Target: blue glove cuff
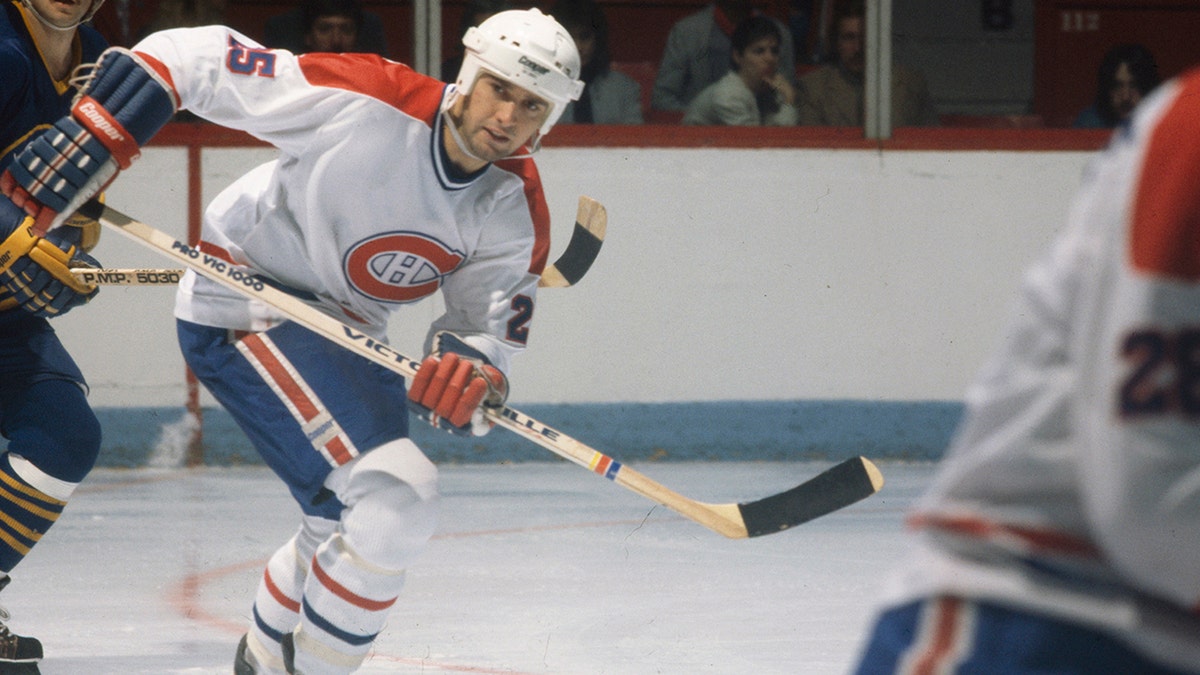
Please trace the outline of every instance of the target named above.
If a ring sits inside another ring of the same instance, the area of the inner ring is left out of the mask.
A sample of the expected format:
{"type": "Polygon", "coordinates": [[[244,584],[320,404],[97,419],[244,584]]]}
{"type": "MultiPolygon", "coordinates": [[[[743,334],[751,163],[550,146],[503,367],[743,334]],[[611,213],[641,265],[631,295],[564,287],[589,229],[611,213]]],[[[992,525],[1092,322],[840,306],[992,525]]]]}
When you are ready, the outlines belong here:
{"type": "Polygon", "coordinates": [[[456,334],[446,331],[436,333],[435,340],[435,350],[437,354],[455,353],[463,357],[488,365],[493,365],[486,355],[466,342],[456,334]]]}
{"type": "Polygon", "coordinates": [[[152,70],[130,51],[120,48],[110,48],[102,54],[91,77],[82,92],[96,101],[132,136],[139,146],[145,145],[161,127],[169,121],[176,111],[174,95],[152,70]]]}

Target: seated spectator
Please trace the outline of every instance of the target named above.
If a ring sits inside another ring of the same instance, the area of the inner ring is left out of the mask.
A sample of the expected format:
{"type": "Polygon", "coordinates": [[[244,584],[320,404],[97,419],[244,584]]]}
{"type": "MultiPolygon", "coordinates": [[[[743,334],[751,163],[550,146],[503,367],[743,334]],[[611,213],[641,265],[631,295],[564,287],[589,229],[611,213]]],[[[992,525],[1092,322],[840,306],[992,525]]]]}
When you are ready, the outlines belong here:
{"type": "Polygon", "coordinates": [[[362,23],[363,9],[353,0],[306,0],[301,7],[302,25],[304,32],[304,52],[319,52],[336,53],[357,51],[357,43],[359,27],[362,23]]]}
{"type": "Polygon", "coordinates": [[[285,49],[294,53],[303,53],[318,51],[373,53],[388,57],[382,20],[378,14],[364,11],[356,0],[303,0],[301,4],[292,10],[269,18],[264,27],[264,45],[273,48],[285,49]],[[344,34],[350,22],[354,22],[354,39],[347,40],[344,34]]]}
{"type": "Polygon", "coordinates": [[[137,34],[139,40],[154,32],[174,28],[193,27],[211,25],[223,25],[227,23],[226,14],[227,0],[160,0],[150,21],[137,34]]]}
{"type": "Polygon", "coordinates": [[[795,104],[796,92],[794,86],[779,70],[782,35],[775,23],[766,17],[751,17],[738,25],[731,37],[731,70],[722,78],[702,91],[691,103],[683,120],[683,124],[710,125],[773,126],[795,125],[797,118],[795,104]]]}
{"type": "MultiPolygon", "coordinates": [[[[738,24],[756,13],[748,0],[715,0],[714,4],[679,21],[670,29],[652,92],[652,106],[655,110],[670,111],[683,111],[702,90],[728,73],[731,54],[730,35],[738,24]]],[[[790,32],[781,22],[772,19],[778,26],[783,39],[780,50],[780,71],[790,79],[795,74],[795,50],[790,32]]]]}
{"type": "Polygon", "coordinates": [[[1138,44],[1122,44],[1109,49],[1104,56],[1097,74],[1097,89],[1093,104],[1081,112],[1073,124],[1074,128],[1112,128],[1125,123],[1141,100],[1161,82],[1154,56],[1146,47],[1138,44]]]}
{"type": "MultiPolygon", "coordinates": [[[[864,126],[865,54],[865,8],[863,0],[843,0],[836,6],[833,21],[835,61],[816,69],[800,78],[798,97],[799,123],[803,125],[834,126],[864,126]]],[[[891,73],[891,126],[937,126],[938,115],[924,78],[919,72],[894,63],[891,73]]]]}
{"type": "Polygon", "coordinates": [[[441,78],[443,82],[454,83],[459,73],[463,58],[463,46],[461,40],[466,34],[469,28],[479,25],[488,18],[497,13],[513,8],[507,0],[468,0],[460,21],[457,46],[457,52],[452,56],[444,60],[441,66],[441,78]]]}
{"type": "Polygon", "coordinates": [[[570,33],[575,42],[581,57],[581,78],[586,84],[579,100],[568,103],[558,123],[595,124],[643,124],[640,85],[629,76],[611,69],[611,55],[608,36],[608,23],[601,7],[593,0],[558,0],[549,13],[570,33]]]}
{"type": "MultiPolygon", "coordinates": [[[[168,29],[194,27],[212,25],[223,25],[227,23],[227,0],[160,0],[150,21],[137,32],[137,40],[141,40],[152,33],[168,29]]],[[[188,110],[180,110],[172,118],[173,122],[196,123],[206,122],[188,110]]]]}

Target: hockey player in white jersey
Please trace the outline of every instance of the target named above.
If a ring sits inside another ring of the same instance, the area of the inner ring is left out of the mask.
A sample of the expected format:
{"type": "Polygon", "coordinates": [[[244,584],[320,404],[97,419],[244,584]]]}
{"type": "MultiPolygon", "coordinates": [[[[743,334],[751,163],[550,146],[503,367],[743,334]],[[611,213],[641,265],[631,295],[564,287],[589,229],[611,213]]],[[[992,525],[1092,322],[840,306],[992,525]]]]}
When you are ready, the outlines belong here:
{"type": "Polygon", "coordinates": [[[407,396],[402,378],[189,271],[175,302],[179,341],[189,366],[246,431],[269,466],[284,480],[304,513],[298,533],[269,559],[254,600],[252,625],[235,654],[236,673],[350,673],[360,666],[403,585],[405,571],[435,530],[438,470],[408,437],[408,402],[434,425],[464,434],[488,431],[480,406],[500,406],[506,398],[510,359],[525,347],[549,245],[547,208],[531,153],[581,88],[578,50],[563,27],[536,10],[501,12],[466,34],[464,64],[454,86],[372,55],[294,54],[264,48],[223,26],[173,30],[151,35],[132,49],[105,52],[73,113],[31,144],[0,181],[3,191],[36,218],[37,228],[51,228],[137,157],[137,149],[178,109],[248,132],[280,148],[279,158],[246,174],[218,196],[206,211],[199,249],[312,303],[374,338],[383,339],[391,310],[441,291],[447,311],[430,327],[427,356],[407,396]]]}
{"type": "Polygon", "coordinates": [[[909,518],[916,545],[892,584],[856,672],[862,674],[972,673],[1114,675],[1180,675],[1200,670],[1200,70],[1161,86],[1089,168],[1066,225],[1048,255],[1028,272],[1013,321],[998,352],[966,394],[967,414],[929,490],[909,518]]]}

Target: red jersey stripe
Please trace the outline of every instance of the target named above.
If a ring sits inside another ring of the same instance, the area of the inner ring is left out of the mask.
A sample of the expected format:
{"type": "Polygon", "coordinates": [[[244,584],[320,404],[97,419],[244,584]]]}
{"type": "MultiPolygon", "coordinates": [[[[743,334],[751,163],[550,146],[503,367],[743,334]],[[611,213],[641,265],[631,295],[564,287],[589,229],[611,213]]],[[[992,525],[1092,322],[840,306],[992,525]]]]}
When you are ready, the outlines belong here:
{"type": "Polygon", "coordinates": [[[298,60],[304,77],[312,85],[342,89],[370,96],[432,126],[440,109],[445,84],[433,78],[422,75],[403,64],[392,62],[373,54],[330,54],[314,53],[299,56],[298,60]]]}
{"type": "Polygon", "coordinates": [[[534,226],[535,240],[528,272],[536,276],[540,276],[545,267],[548,258],[550,245],[550,216],[543,192],[539,174],[534,162],[528,158],[497,161],[494,165],[521,178],[524,186],[524,191],[534,226]]]}
{"type": "Polygon", "coordinates": [[[1030,550],[1093,557],[1099,555],[1099,551],[1093,543],[1085,539],[1055,531],[1032,528],[988,521],[980,518],[968,517],[953,517],[924,514],[915,514],[908,519],[907,524],[914,529],[939,529],[984,540],[1008,539],[1018,541],[1030,550]]]}
{"type": "Polygon", "coordinates": [[[1200,115],[1200,70],[1185,77],[1178,83],[1179,91],[1153,130],[1144,159],[1134,201],[1130,247],[1133,268],[1143,272],[1190,282],[1200,281],[1200,180],[1200,155],[1192,150],[1200,140],[1200,129],[1194,122],[1200,115]]]}
{"type": "Polygon", "coordinates": [[[198,243],[198,248],[201,252],[231,264],[237,265],[238,263],[234,261],[232,255],[225,249],[209,242],[202,240],[198,243]]]}
{"type": "Polygon", "coordinates": [[[176,108],[180,108],[181,102],[175,87],[174,80],[168,68],[159,60],[143,52],[132,52],[154,71],[169,88],[170,93],[174,101],[176,108]]]}

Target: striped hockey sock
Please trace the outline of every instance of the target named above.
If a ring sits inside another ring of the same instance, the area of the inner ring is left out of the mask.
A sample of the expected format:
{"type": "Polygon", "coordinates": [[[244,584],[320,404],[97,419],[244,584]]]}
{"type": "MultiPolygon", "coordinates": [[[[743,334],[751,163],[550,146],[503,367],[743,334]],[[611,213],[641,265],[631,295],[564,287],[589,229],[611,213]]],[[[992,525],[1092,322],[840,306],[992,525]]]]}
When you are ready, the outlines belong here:
{"type": "Polygon", "coordinates": [[[269,560],[258,587],[253,608],[253,621],[248,640],[248,647],[259,664],[281,672],[284,666],[280,642],[284,634],[291,632],[299,622],[300,603],[308,571],[308,564],[320,542],[329,537],[336,527],[336,521],[305,516],[299,532],[275,552],[269,560]]]}
{"type": "Polygon", "coordinates": [[[400,439],[377,447],[331,473],[325,482],[344,505],[336,532],[318,547],[310,563],[300,608],[300,625],[291,635],[295,672],[334,675],[356,671],[368,654],[404,584],[406,568],[416,560],[436,529],[438,497],[436,486],[436,468],[409,439],[400,439]]]}
{"type": "Polygon", "coordinates": [[[368,653],[375,638],[385,625],[387,616],[405,581],[404,571],[382,568],[367,561],[350,549],[340,533],[320,547],[314,558],[302,605],[301,630],[295,635],[296,653],[296,668],[298,672],[348,673],[358,668],[368,653]]]}
{"type": "Polygon", "coordinates": [[[436,521],[436,499],[421,499],[415,490],[385,473],[367,472],[350,483],[364,489],[360,498],[351,488],[348,508],[344,511],[339,531],[318,548],[311,565],[302,603],[300,628],[294,635],[295,671],[332,675],[353,672],[364,660],[404,584],[405,570],[416,558],[433,533],[436,521]]]}
{"type": "Polygon", "coordinates": [[[28,553],[60,516],[67,502],[49,495],[31,486],[16,474],[7,454],[0,457],[0,570],[11,571],[28,553]]]}

